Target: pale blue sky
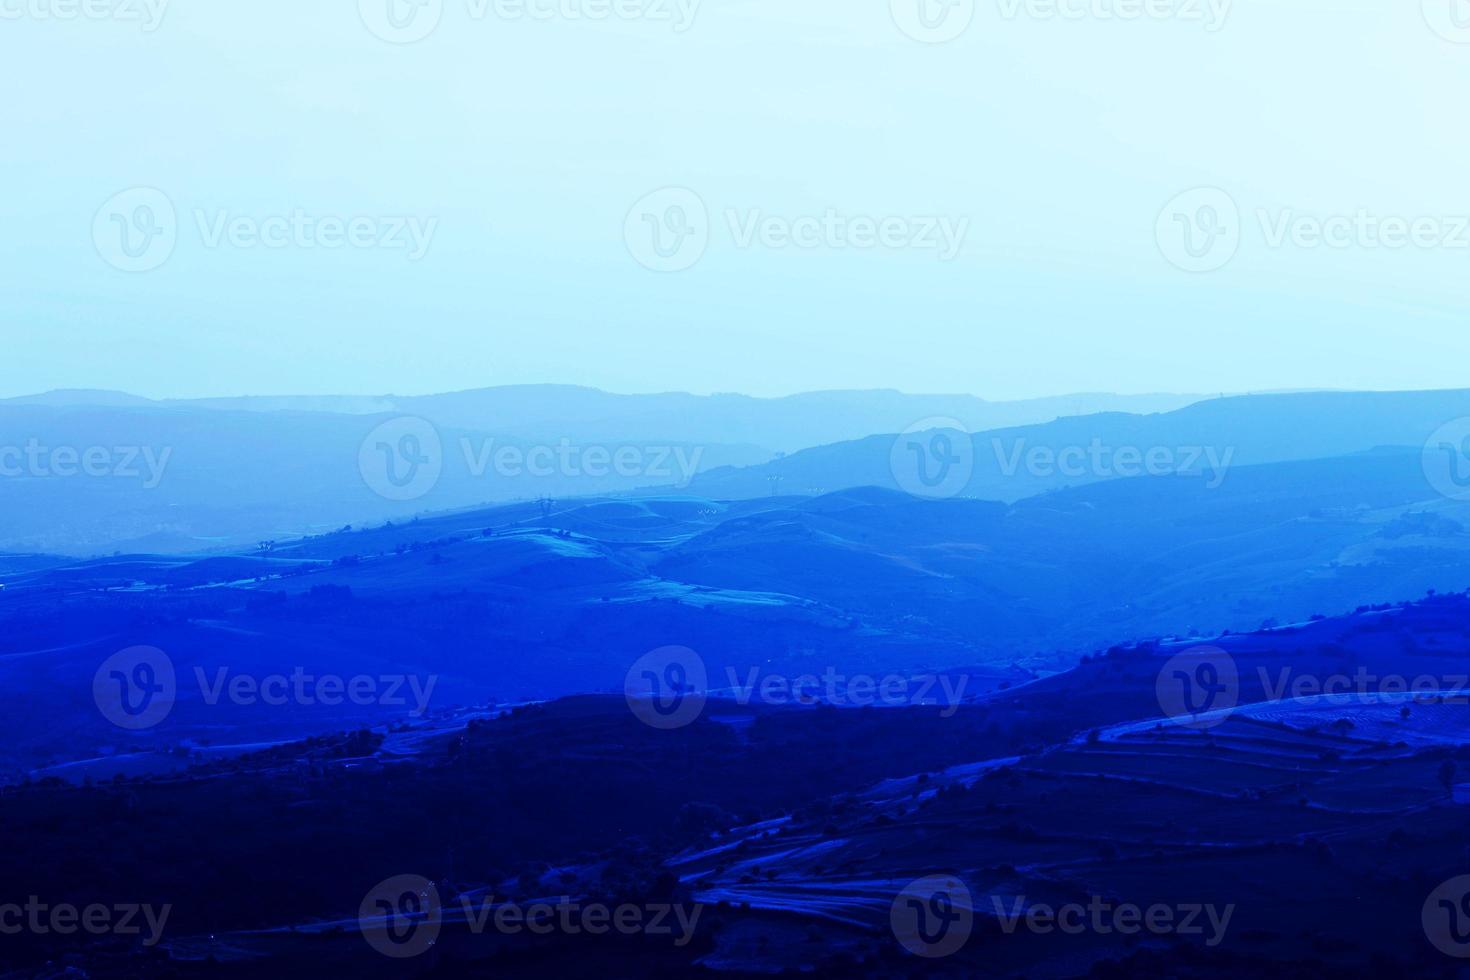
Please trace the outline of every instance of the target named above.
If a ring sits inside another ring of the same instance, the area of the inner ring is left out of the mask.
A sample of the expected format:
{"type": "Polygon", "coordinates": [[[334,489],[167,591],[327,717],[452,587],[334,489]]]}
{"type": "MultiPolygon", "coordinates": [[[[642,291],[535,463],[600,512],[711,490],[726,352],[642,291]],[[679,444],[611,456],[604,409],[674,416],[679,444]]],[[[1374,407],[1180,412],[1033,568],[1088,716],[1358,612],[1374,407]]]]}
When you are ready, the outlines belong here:
{"type": "Polygon", "coordinates": [[[680,390],[776,394],[815,388],[884,387],[1014,398],[1081,390],[1233,391],[1304,387],[1456,387],[1470,384],[1470,230],[1456,231],[1470,207],[1463,97],[1470,88],[1470,42],[1438,0],[1236,0],[1218,25],[1187,18],[1210,0],[1150,0],[1178,16],[1124,21],[1095,17],[1121,0],[1061,0],[1081,18],[1045,18],[1045,5],[979,0],[970,27],[946,44],[924,44],[901,31],[886,0],[703,0],[685,31],[655,19],[476,17],[477,0],[444,0],[437,30],[412,45],[389,44],[366,28],[356,0],[171,0],[153,32],[129,21],[43,18],[56,0],[0,0],[0,186],[0,396],[58,387],[114,387],[157,397],[244,393],[414,393],[520,382],[575,382],[621,391],[680,390]],[[932,217],[968,223],[954,259],[918,248],[771,247],[739,238],[751,218],[822,218],[829,210],[848,218],[899,218],[918,237],[932,217]],[[645,269],[624,233],[634,203],[661,187],[691,188],[708,211],[708,246],[693,267],[672,273],[645,269]],[[1240,211],[1235,258],[1213,272],[1182,272],[1155,234],[1166,203],[1195,187],[1222,188],[1240,211]],[[309,248],[294,230],[279,249],[209,241],[221,221],[295,216],[374,220],[362,241],[396,240],[396,218],[433,231],[417,261],[402,247],[309,248]],[[131,187],[160,189],[176,210],[174,250],[151,272],[120,272],[96,238],[112,228],[104,203],[131,187]],[[1356,221],[1343,249],[1310,245],[1311,227],[1273,248],[1272,233],[1290,215],[1355,216],[1425,219],[1422,244],[1386,250],[1356,221]]]}

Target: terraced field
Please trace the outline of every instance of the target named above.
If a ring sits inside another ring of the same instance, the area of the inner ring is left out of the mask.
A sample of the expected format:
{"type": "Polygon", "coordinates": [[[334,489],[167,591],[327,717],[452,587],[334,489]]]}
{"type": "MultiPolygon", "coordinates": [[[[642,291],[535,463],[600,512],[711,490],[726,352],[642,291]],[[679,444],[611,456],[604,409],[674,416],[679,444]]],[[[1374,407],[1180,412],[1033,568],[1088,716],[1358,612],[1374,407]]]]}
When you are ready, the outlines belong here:
{"type": "MultiPolygon", "coordinates": [[[[849,944],[882,935],[895,899],[912,881],[947,874],[964,883],[976,933],[953,965],[1038,976],[1085,974],[1096,959],[1118,955],[1117,937],[1040,935],[1005,928],[1017,910],[1093,901],[1232,909],[1219,944],[1180,935],[1140,936],[1130,947],[1169,955],[1289,959],[1305,947],[1342,967],[1360,966],[1376,956],[1426,952],[1417,917],[1426,890],[1452,870],[1444,856],[1461,854],[1466,812],[1451,804],[1443,770],[1470,736],[1470,714],[1463,706],[1386,696],[1353,706],[1290,702],[1245,706],[1216,727],[1201,732],[1165,720],[1116,726],[1039,753],[888,782],[748,836],[717,852],[688,852],[669,863],[701,901],[727,903],[747,915],[817,919],[848,934],[849,944]]],[[[723,964],[738,960],[738,950],[723,947],[714,954],[723,964]]]]}
{"type": "Polygon", "coordinates": [[[1440,746],[1454,747],[1464,742],[1470,730],[1470,696],[1458,690],[1409,693],[1364,692],[1262,701],[1202,714],[1185,726],[1164,718],[1112,727],[1099,733],[1102,741],[1113,743],[1176,739],[1188,740],[1191,735],[1225,748],[1262,753],[1302,754],[1314,751],[1361,755],[1440,746]]]}

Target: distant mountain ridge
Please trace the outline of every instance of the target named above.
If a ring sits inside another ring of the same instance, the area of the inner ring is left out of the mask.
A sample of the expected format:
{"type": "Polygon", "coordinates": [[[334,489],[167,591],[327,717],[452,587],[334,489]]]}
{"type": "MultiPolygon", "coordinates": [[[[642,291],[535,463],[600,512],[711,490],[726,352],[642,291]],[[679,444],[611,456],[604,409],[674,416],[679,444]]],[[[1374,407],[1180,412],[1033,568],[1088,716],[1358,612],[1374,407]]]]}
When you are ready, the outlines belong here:
{"type": "Polygon", "coordinates": [[[1386,446],[1420,450],[1448,423],[1470,419],[1470,391],[1376,393],[1328,392],[1227,397],[1195,402],[1167,412],[1070,415],[965,433],[944,430],[975,425],[964,412],[1034,415],[1063,410],[1057,399],[1017,406],[960,396],[909,396],[894,392],[818,393],[768,401],[734,396],[616,396],[589,389],[532,386],[394,400],[392,412],[337,412],[279,407],[291,400],[249,400],[255,411],[220,403],[142,402],[115,393],[69,392],[0,403],[0,550],[88,555],[114,551],[189,552],[294,538],[331,529],[509,501],[684,492],[719,501],[785,495],[812,496],[870,485],[914,494],[1012,502],[1043,493],[1147,473],[1202,473],[1217,486],[1239,466],[1348,456],[1386,446]],[[771,448],[799,435],[856,427],[863,437],[780,453],[771,448]],[[935,474],[955,477],[936,494],[924,479],[935,474]],[[43,450],[39,465],[27,460],[28,446],[43,450]],[[92,476],[76,472],[95,453],[92,476]],[[423,471],[419,486],[394,485],[423,471]]]}
{"type": "Polygon", "coordinates": [[[262,396],[153,400],[115,391],[65,390],[0,400],[0,409],[21,405],[72,408],[141,408],[263,413],[298,412],[355,415],[401,414],[422,417],[438,425],[535,440],[565,437],[570,431],[587,440],[657,439],[693,443],[746,444],[780,453],[887,432],[897,432],[930,418],[950,419],[973,431],[1044,422],[1060,417],[1111,411],[1146,413],[1171,411],[1204,398],[1194,394],[1126,395],[1083,393],[1017,401],[990,401],[971,395],[914,395],[891,390],[832,390],[765,399],[738,394],[695,395],[681,392],[624,395],[572,385],[512,385],[421,396],[262,396]]]}
{"type": "Polygon", "coordinates": [[[761,464],[789,449],[905,428],[926,418],[971,427],[1050,419],[1061,413],[1122,405],[1149,411],[1187,401],[1194,396],[1080,396],[1027,403],[992,403],[970,396],[914,396],[893,392],[825,392],[769,400],[736,395],[618,395],[572,386],[520,386],[415,397],[275,397],[153,401],[118,392],[74,390],[0,401],[0,547],[12,550],[94,555],[119,549],[173,553],[288,539],[337,527],[506,501],[633,492],[645,486],[680,487],[704,469],[761,464]],[[427,474],[421,486],[394,488],[390,479],[421,471],[427,474]],[[89,476],[77,473],[91,454],[98,460],[89,476]]]}
{"type": "MultiPolygon", "coordinates": [[[[1104,413],[974,433],[968,451],[949,451],[969,472],[968,478],[935,495],[1014,501],[1047,491],[1148,472],[1152,452],[1161,472],[1218,470],[1223,480],[1235,466],[1343,456],[1384,447],[1421,449],[1442,426],[1470,417],[1470,389],[1414,392],[1314,392],[1223,397],[1195,402],[1172,412],[1149,414],[1104,413]]],[[[859,440],[816,447],[758,466],[710,470],[695,480],[690,491],[721,499],[741,499],[770,493],[773,485],[783,493],[819,494],[851,487],[876,486],[925,493],[915,459],[894,435],[875,435],[859,440]]],[[[911,440],[926,453],[931,445],[927,434],[911,440]]]]}

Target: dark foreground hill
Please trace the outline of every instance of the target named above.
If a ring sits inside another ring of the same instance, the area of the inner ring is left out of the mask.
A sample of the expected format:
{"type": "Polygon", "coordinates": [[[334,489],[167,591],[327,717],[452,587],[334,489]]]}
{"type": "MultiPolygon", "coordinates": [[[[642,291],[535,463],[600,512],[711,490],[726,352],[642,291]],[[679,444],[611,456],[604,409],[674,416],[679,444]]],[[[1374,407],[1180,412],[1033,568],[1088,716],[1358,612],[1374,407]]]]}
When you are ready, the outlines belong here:
{"type": "Polygon", "coordinates": [[[934,706],[848,708],[712,700],[686,725],[661,731],[622,697],[590,697],[313,739],[175,773],[77,788],[51,779],[0,792],[0,827],[27,844],[0,852],[0,901],[149,906],[170,913],[151,946],[137,939],[25,934],[0,949],[4,965],[32,971],[42,962],[99,975],[389,975],[738,976],[783,970],[818,976],[1169,976],[1454,975],[1456,944],[1436,895],[1458,908],[1453,879],[1470,871],[1455,787],[1470,761],[1463,653],[1470,641],[1470,598],[1454,595],[1219,640],[1207,651],[1171,643],[1116,648],[1053,678],[970,700],[953,711],[934,706]],[[579,912],[532,934],[501,911],[546,908],[680,909],[689,929],[586,932],[579,912]],[[1235,671],[1228,698],[1201,715],[1178,714],[1160,685],[1173,679],[1182,655],[1235,671]],[[1300,679],[1369,678],[1331,700],[1276,691],[1281,671],[1300,679]],[[1426,682],[1416,694],[1395,693],[1396,677],[1426,682]]]}

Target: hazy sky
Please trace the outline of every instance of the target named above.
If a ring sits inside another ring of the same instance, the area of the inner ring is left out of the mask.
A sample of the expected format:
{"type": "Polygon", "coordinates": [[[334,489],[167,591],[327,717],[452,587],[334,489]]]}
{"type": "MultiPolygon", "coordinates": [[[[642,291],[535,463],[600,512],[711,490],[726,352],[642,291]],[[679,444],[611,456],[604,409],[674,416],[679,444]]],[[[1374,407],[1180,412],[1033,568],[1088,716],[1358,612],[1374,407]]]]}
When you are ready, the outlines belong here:
{"type": "Polygon", "coordinates": [[[1012,398],[1069,391],[1470,386],[1470,190],[1464,96],[1470,89],[1470,19],[1450,0],[843,0],[0,0],[0,187],[0,396],[58,387],[111,387],[159,397],[243,393],[409,393],[546,380],[625,390],[776,393],[815,388],[882,387],[1012,398]]]}

